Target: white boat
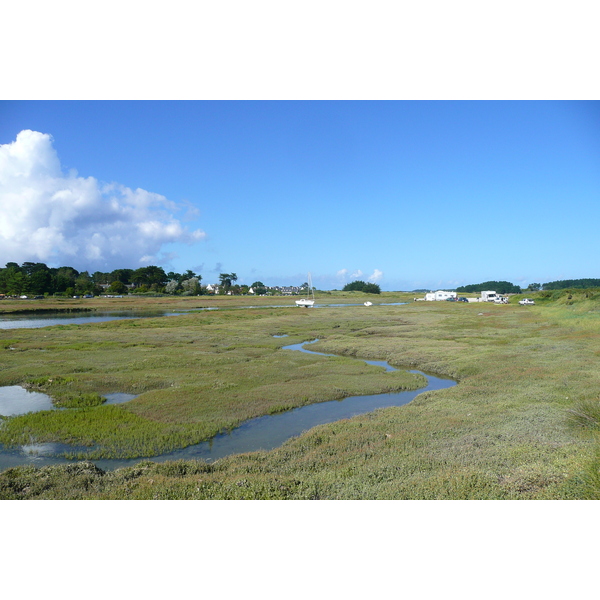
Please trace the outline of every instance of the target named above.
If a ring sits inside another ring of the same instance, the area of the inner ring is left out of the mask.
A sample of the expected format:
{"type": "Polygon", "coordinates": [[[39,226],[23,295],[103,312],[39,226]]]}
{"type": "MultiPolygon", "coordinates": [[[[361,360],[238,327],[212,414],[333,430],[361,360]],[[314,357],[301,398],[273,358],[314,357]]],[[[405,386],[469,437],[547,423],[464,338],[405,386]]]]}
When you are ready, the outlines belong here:
{"type": "Polygon", "coordinates": [[[313,307],[315,302],[314,295],[314,289],[312,285],[311,275],[309,271],[308,276],[308,292],[309,296],[312,295],[312,299],[309,297],[302,299],[294,301],[298,307],[303,307],[307,308],[309,307],[313,307]]]}
{"type": "Polygon", "coordinates": [[[373,303],[369,301],[367,301],[363,303],[365,304],[363,305],[368,306],[372,306],[373,303]]]}

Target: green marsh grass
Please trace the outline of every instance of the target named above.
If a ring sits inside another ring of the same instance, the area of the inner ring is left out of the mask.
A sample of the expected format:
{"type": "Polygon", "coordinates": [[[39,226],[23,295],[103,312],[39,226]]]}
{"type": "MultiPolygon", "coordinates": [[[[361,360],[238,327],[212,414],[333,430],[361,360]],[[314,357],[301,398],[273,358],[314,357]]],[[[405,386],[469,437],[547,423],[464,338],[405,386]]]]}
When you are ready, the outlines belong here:
{"type": "MultiPolygon", "coordinates": [[[[19,468],[0,473],[0,498],[87,498],[494,499],[570,499],[593,497],[597,434],[572,424],[573,411],[598,398],[600,341],[597,301],[582,297],[572,304],[559,303],[556,299],[535,306],[418,302],[400,306],[351,307],[304,310],[293,308],[197,312],[186,316],[20,331],[13,351],[1,350],[1,385],[17,385],[36,378],[70,378],[69,391],[82,394],[120,391],[142,394],[127,404],[23,415],[6,419],[0,433],[1,443],[17,443],[24,439],[66,441],[91,447],[94,456],[148,456],[199,441],[252,417],[339,397],[419,387],[423,381],[403,371],[386,373],[355,358],[387,360],[390,364],[453,377],[460,382],[454,388],[421,394],[412,403],[317,427],[271,451],[231,456],[210,465],[198,462],[156,464],[146,460],[136,466],[105,473],[92,468],[73,471],[74,467],[19,468]],[[311,350],[340,355],[329,358],[282,350],[281,346],[317,339],[311,350]]],[[[14,332],[1,338],[15,340],[14,332]]]]}
{"type": "MultiPolygon", "coordinates": [[[[248,419],[315,402],[325,401],[363,393],[374,393],[416,388],[424,384],[421,378],[404,372],[390,373],[344,357],[318,357],[279,349],[284,342],[263,331],[264,326],[276,330],[272,317],[262,309],[128,321],[118,321],[82,326],[44,328],[44,334],[26,333],[16,353],[4,354],[0,384],[18,384],[50,394],[58,407],[72,407],[67,411],[47,411],[9,420],[0,432],[0,440],[7,445],[55,441],[90,447],[90,451],[78,458],[127,458],[156,455],[205,440],[248,419]],[[141,393],[137,399],[123,406],[91,406],[102,403],[101,394],[115,391],[141,393]]],[[[284,313],[299,309],[280,309],[284,313]]]]}

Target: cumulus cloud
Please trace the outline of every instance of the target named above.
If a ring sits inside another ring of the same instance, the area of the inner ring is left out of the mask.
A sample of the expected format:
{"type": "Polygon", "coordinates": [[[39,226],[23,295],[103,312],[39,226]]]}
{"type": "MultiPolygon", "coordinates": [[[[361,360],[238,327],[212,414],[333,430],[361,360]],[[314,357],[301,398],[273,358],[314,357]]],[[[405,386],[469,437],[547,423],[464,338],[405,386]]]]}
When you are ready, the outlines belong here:
{"type": "Polygon", "coordinates": [[[357,269],[352,272],[346,268],[337,271],[336,276],[341,280],[346,281],[348,278],[353,279],[357,279],[363,276],[365,274],[359,269],[357,269]]]}
{"type": "MultiPolygon", "coordinates": [[[[159,262],[162,245],[177,242],[193,244],[203,239],[206,234],[200,230],[190,231],[173,214],[183,208],[161,195],[138,188],[134,190],[117,183],[104,184],[91,177],[78,177],[75,172],[64,175],[50,135],[25,129],[19,133],[14,142],[0,146],[0,255],[11,261],[21,263],[25,261],[44,262],[91,270],[111,270],[115,268],[159,262]]],[[[169,255],[163,254],[161,258],[167,260],[169,255]]]]}
{"type": "Polygon", "coordinates": [[[378,269],[375,269],[371,276],[369,276],[368,281],[372,283],[377,283],[381,280],[383,276],[383,272],[378,269]]]}

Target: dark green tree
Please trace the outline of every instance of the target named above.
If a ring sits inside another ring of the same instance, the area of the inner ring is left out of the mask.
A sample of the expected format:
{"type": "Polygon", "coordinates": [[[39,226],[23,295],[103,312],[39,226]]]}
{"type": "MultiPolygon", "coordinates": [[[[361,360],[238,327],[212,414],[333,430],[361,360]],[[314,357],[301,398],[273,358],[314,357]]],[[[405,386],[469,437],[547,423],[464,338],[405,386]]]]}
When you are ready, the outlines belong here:
{"type": "Polygon", "coordinates": [[[226,274],[228,273],[221,273],[219,276],[220,284],[223,288],[226,293],[230,290],[233,284],[238,278],[236,273],[226,274]]]}
{"type": "Polygon", "coordinates": [[[253,290],[255,294],[260,295],[266,294],[267,290],[266,291],[266,287],[263,282],[257,281],[250,286],[253,290]]]}
{"type": "Polygon", "coordinates": [[[174,281],[179,284],[184,279],[183,275],[172,271],[171,271],[167,273],[167,278],[169,282],[174,281]]]}
{"type": "MultiPolygon", "coordinates": [[[[74,291],[76,278],[79,274],[79,272],[71,267],[64,266],[57,269],[53,274],[53,291],[60,293],[67,293],[71,287],[74,291]]],[[[73,295],[71,292],[66,295],[73,295]]]]}
{"type": "Polygon", "coordinates": [[[21,270],[29,277],[35,273],[39,271],[47,271],[49,270],[46,264],[42,263],[24,262],[21,266],[21,270]]]}
{"type": "Polygon", "coordinates": [[[120,281],[116,280],[110,284],[110,285],[107,291],[108,291],[109,294],[123,294],[127,292],[127,288],[125,284],[120,281]]]}
{"type": "Polygon", "coordinates": [[[51,292],[52,284],[52,277],[49,269],[44,270],[38,270],[32,273],[30,277],[29,276],[28,288],[31,293],[35,295],[41,295],[51,292]]]}
{"type": "Polygon", "coordinates": [[[368,283],[363,287],[363,292],[367,293],[376,294],[380,294],[381,290],[379,285],[374,283],[368,283]]]}
{"type": "Polygon", "coordinates": [[[79,274],[75,280],[75,287],[76,293],[81,294],[85,293],[92,292],[95,286],[93,282],[92,278],[87,271],[84,271],[79,274]]]}
{"type": "Polygon", "coordinates": [[[3,269],[0,275],[0,292],[1,292],[7,295],[20,295],[25,292],[28,282],[26,276],[17,265],[12,267],[15,263],[8,263],[7,268],[3,269]]]}
{"type": "Polygon", "coordinates": [[[106,273],[97,271],[92,274],[92,280],[96,285],[103,284],[108,284],[112,281],[110,273],[106,273]]]}
{"type": "Polygon", "coordinates": [[[133,282],[131,278],[134,271],[131,269],[116,269],[110,273],[110,281],[107,283],[111,283],[114,281],[119,281],[125,284],[125,285],[129,284],[133,282]]]}
{"type": "Polygon", "coordinates": [[[165,286],[168,280],[168,277],[162,268],[157,266],[152,265],[150,266],[140,268],[134,271],[131,276],[131,282],[139,286],[141,285],[145,285],[149,287],[155,286],[154,289],[165,286]]]}

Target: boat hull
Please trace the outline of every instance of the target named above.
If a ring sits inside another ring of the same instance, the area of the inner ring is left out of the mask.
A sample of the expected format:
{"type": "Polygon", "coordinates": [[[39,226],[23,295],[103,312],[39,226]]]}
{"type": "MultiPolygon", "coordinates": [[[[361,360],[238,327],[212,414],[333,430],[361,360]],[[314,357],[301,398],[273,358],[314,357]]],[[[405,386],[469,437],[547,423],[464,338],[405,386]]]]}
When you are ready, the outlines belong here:
{"type": "Polygon", "coordinates": [[[314,300],[304,299],[299,300],[295,301],[296,305],[300,307],[313,307],[314,305],[314,300]]]}

